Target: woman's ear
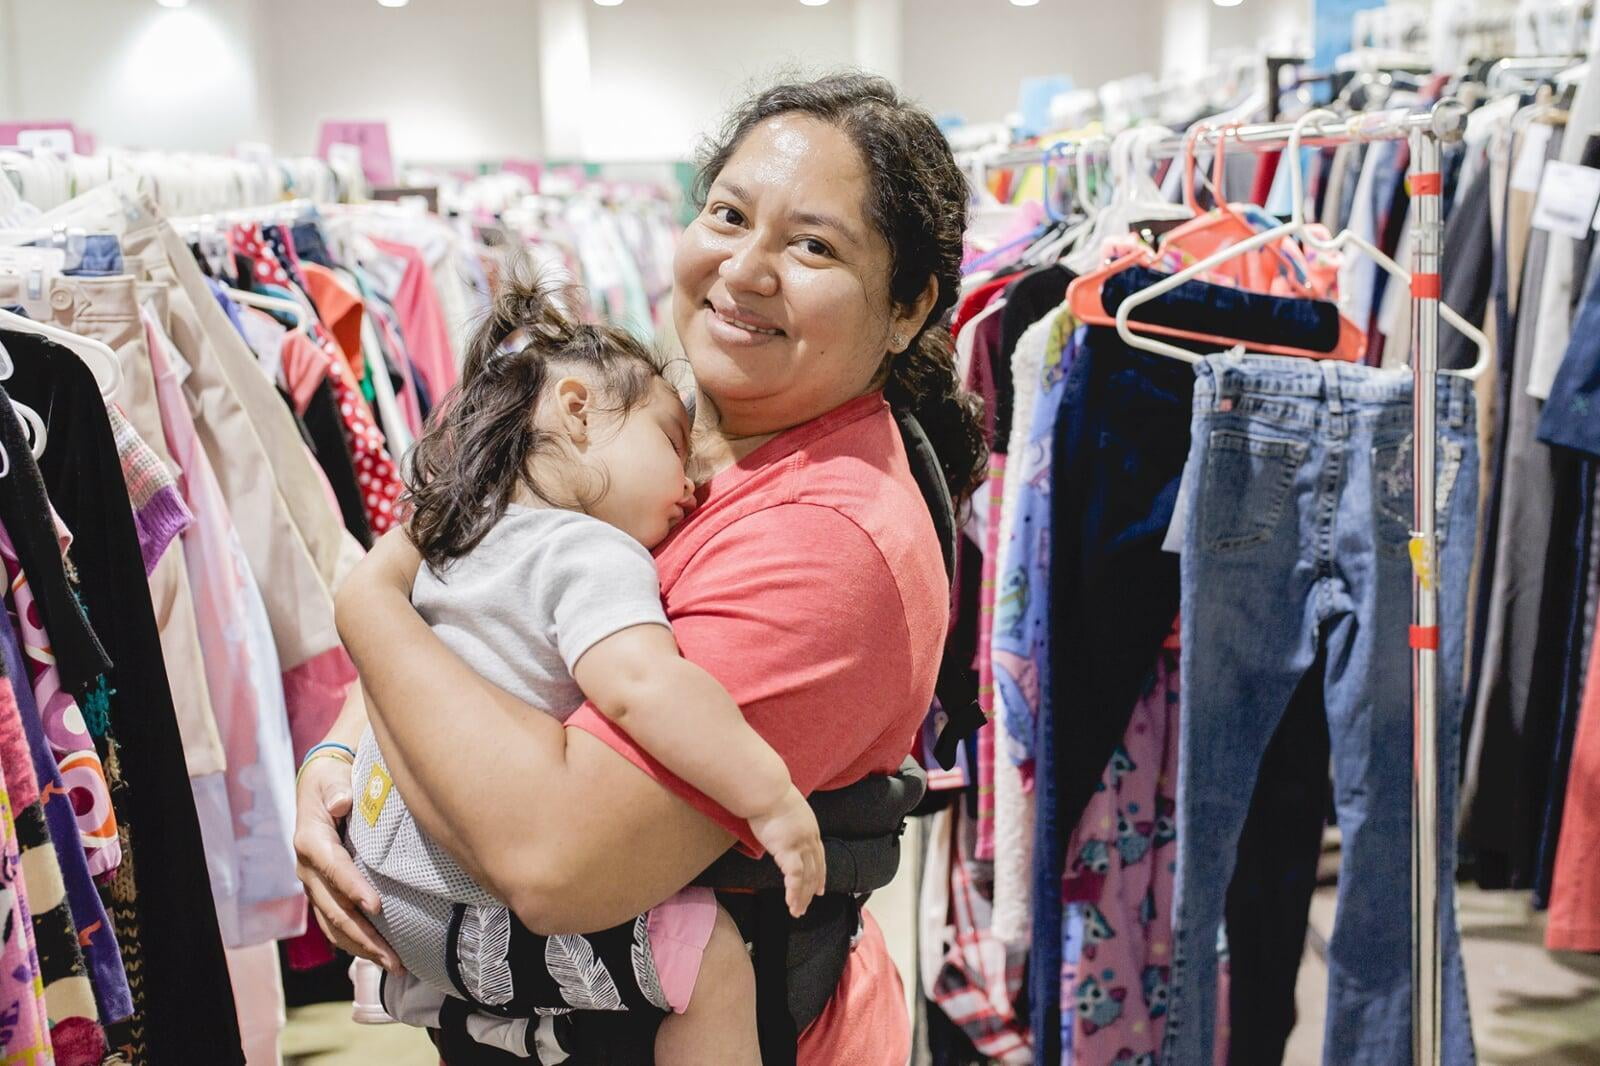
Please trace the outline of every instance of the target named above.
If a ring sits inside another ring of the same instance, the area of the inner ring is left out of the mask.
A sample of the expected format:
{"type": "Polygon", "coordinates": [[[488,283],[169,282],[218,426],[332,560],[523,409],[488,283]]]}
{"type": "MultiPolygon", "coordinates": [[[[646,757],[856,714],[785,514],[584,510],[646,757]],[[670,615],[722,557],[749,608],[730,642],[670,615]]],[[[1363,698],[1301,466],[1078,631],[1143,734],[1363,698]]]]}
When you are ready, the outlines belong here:
{"type": "Polygon", "coordinates": [[[930,276],[927,284],[915,300],[909,305],[897,305],[892,312],[889,350],[897,355],[905,351],[910,345],[911,341],[923,327],[938,297],[939,285],[937,277],[930,276]]]}
{"type": "Polygon", "coordinates": [[[580,379],[568,376],[561,379],[556,386],[557,419],[562,431],[574,445],[587,444],[592,395],[587,385],[580,379]]]}

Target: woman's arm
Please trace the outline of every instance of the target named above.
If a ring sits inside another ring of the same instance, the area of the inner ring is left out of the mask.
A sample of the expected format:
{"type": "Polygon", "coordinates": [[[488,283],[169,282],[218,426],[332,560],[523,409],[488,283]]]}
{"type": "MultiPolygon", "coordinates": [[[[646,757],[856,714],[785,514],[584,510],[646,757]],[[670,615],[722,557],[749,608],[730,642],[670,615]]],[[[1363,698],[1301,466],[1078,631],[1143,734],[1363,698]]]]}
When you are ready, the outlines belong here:
{"type": "Polygon", "coordinates": [[[749,821],[753,832],[784,873],[787,901],[793,914],[800,917],[825,884],[825,864],[816,816],[793,783],[785,762],[750,725],[728,692],[703,669],[682,658],[669,628],[647,623],[624,629],[594,644],[574,664],[573,676],[594,706],[673,773],[694,786],[733,815],[749,821]]]}
{"type": "Polygon", "coordinates": [[[615,925],[666,899],[698,874],[729,846],[733,838],[593,736],[566,728],[481,678],[442,643],[410,605],[410,586],[421,560],[402,533],[387,534],[347,580],[336,599],[341,636],[361,672],[374,724],[396,783],[421,826],[536,932],[587,932],[615,925]]]}

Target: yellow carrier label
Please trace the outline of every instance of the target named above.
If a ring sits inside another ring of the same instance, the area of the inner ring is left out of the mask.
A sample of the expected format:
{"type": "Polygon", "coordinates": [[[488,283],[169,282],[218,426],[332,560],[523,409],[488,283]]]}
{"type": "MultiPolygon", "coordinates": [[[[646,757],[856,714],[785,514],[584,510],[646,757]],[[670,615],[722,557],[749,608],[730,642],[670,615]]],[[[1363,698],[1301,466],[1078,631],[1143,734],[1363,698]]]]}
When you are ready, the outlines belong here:
{"type": "Polygon", "coordinates": [[[392,779],[381,764],[374,764],[362,789],[358,805],[360,812],[370,826],[375,826],[387,797],[393,785],[392,779]]]}

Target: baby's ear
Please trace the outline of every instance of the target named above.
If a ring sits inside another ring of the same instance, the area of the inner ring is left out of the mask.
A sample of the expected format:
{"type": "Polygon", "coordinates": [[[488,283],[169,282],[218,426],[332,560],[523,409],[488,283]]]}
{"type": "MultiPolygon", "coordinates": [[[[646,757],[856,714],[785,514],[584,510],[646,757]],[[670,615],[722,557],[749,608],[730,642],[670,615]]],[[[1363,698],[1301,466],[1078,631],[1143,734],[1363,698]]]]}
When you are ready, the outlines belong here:
{"type": "Polygon", "coordinates": [[[592,403],[592,394],[586,383],[575,377],[563,377],[557,384],[555,391],[558,416],[562,429],[574,443],[583,444],[587,440],[588,420],[592,403]]]}

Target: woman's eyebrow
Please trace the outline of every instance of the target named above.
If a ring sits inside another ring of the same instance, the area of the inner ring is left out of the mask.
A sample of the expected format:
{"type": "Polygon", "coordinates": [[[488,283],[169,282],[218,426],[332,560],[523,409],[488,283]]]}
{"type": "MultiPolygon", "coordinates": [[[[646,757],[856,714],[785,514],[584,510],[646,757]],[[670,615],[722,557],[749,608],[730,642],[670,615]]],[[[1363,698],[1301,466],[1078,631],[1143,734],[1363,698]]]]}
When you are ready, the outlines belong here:
{"type": "Polygon", "coordinates": [[[790,214],[791,221],[799,225],[820,227],[832,229],[852,243],[861,244],[860,238],[854,229],[836,216],[814,211],[797,211],[790,214]]]}
{"type": "Polygon", "coordinates": [[[748,202],[753,199],[745,187],[736,182],[719,180],[717,183],[723,190],[736,199],[748,202]]]}

